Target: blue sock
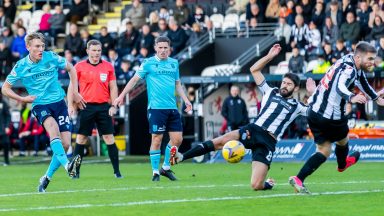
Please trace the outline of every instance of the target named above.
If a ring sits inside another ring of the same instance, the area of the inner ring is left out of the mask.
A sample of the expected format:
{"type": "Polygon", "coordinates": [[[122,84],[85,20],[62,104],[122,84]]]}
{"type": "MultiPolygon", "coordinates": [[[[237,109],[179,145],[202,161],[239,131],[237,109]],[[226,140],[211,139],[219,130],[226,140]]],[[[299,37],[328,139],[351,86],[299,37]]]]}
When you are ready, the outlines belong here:
{"type": "Polygon", "coordinates": [[[161,155],[161,151],[159,150],[153,150],[149,152],[150,154],[150,159],[153,173],[155,173],[159,174],[159,168],[161,155]]]}
{"type": "Polygon", "coordinates": [[[62,143],[60,139],[58,138],[56,138],[51,141],[50,145],[53,152],[53,156],[56,156],[58,161],[60,162],[60,163],[65,169],[68,162],[69,162],[66,154],[62,145],[62,143]]]}
{"type": "Polygon", "coordinates": [[[53,175],[56,171],[61,165],[59,161],[55,155],[53,155],[49,166],[46,173],[46,175],[50,180],[53,176],[53,175]]]}
{"type": "Polygon", "coordinates": [[[163,169],[168,170],[170,169],[170,150],[172,146],[168,143],[165,150],[164,155],[163,169]]]}

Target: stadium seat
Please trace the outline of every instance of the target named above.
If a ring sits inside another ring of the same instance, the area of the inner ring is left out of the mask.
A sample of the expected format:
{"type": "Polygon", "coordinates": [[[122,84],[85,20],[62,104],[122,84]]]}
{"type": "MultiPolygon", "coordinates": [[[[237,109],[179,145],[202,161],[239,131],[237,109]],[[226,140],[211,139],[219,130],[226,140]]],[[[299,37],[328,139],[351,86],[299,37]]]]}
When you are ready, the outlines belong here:
{"type": "Polygon", "coordinates": [[[119,32],[119,30],[121,27],[121,23],[119,19],[111,19],[109,20],[108,20],[107,24],[108,32],[119,32]]]}
{"type": "Polygon", "coordinates": [[[212,21],[214,28],[221,28],[223,24],[224,20],[224,16],[221,14],[213,14],[212,16],[211,14],[210,20],[212,21]]]}
{"type": "Polygon", "coordinates": [[[122,33],[122,32],[126,31],[126,24],[129,20],[129,18],[124,18],[121,22],[120,26],[119,31],[118,33],[122,33]]]}
{"type": "Polygon", "coordinates": [[[21,11],[18,15],[16,19],[14,20],[18,20],[20,17],[23,21],[24,25],[24,27],[27,27],[29,24],[30,20],[32,16],[32,13],[29,11],[21,11]]]}
{"type": "Polygon", "coordinates": [[[285,74],[289,72],[288,63],[288,61],[283,61],[279,63],[276,69],[277,70],[271,71],[270,70],[270,74],[279,75],[285,74]]]}
{"type": "Polygon", "coordinates": [[[236,14],[229,14],[225,16],[222,28],[223,28],[223,31],[225,31],[225,29],[230,28],[236,28],[238,31],[239,27],[239,16],[236,14]]]}
{"type": "Polygon", "coordinates": [[[29,23],[27,31],[28,33],[38,31],[39,29],[39,25],[41,21],[41,18],[44,13],[42,10],[37,10],[32,13],[32,16],[29,23]]]}

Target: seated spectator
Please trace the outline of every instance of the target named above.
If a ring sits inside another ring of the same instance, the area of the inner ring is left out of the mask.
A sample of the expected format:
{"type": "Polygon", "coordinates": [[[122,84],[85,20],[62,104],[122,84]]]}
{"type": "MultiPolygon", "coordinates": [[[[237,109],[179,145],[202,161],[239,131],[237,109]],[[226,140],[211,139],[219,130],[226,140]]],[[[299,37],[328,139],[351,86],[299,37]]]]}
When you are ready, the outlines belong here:
{"type": "Polygon", "coordinates": [[[26,33],[25,28],[21,27],[17,29],[17,34],[12,42],[11,49],[12,55],[15,60],[18,60],[24,57],[28,54],[28,50],[26,48],[25,40],[26,33]]]}
{"type": "Polygon", "coordinates": [[[5,44],[4,45],[5,47],[10,49],[14,38],[11,33],[10,28],[6,27],[4,29],[3,27],[2,34],[0,36],[0,41],[5,44]]]}
{"type": "Polygon", "coordinates": [[[294,4],[295,3],[291,0],[288,0],[286,4],[282,6],[280,12],[279,17],[283,17],[285,18],[287,23],[291,26],[293,26],[295,22],[295,15],[293,10],[294,4]]]}
{"type": "Polygon", "coordinates": [[[80,37],[82,42],[80,50],[80,57],[81,59],[85,57],[87,55],[86,51],[87,47],[87,43],[94,38],[90,35],[90,34],[87,29],[81,29],[80,32],[80,37]]]}
{"type": "Polygon", "coordinates": [[[128,83],[130,79],[134,76],[135,73],[136,72],[131,69],[131,62],[128,60],[127,59],[123,59],[121,62],[120,68],[119,69],[116,73],[116,76],[117,80],[125,80],[127,84],[128,83]]]}
{"type": "Polygon", "coordinates": [[[259,29],[258,26],[258,22],[256,18],[252,17],[247,25],[247,28],[240,30],[239,35],[239,37],[245,37],[254,36],[258,30],[259,29]]]}
{"type": "Polygon", "coordinates": [[[280,17],[279,20],[279,24],[274,33],[274,35],[280,38],[283,38],[286,46],[287,45],[288,45],[290,41],[291,30],[291,26],[287,24],[286,19],[284,17],[280,17]]]}
{"type": "Polygon", "coordinates": [[[299,49],[295,47],[295,48],[292,49],[292,56],[289,60],[288,69],[289,67],[289,72],[293,73],[302,74],[304,69],[304,57],[299,53],[299,49]]]}
{"type": "Polygon", "coordinates": [[[357,21],[359,22],[361,30],[361,37],[364,38],[370,31],[370,29],[368,25],[369,21],[369,17],[370,11],[368,7],[368,3],[365,1],[361,1],[359,5],[359,9],[357,13],[357,21]]]}
{"type": "Polygon", "coordinates": [[[176,5],[174,9],[173,10],[173,16],[175,21],[180,25],[185,25],[188,21],[190,15],[190,11],[188,7],[184,4],[184,0],[176,0],[175,5],[176,5]]]}
{"type": "Polygon", "coordinates": [[[151,32],[155,32],[158,31],[159,27],[158,23],[160,18],[159,17],[157,12],[155,11],[154,11],[149,14],[149,22],[150,30],[151,32]]]}
{"type": "Polygon", "coordinates": [[[186,46],[189,46],[193,44],[194,43],[196,43],[203,34],[202,29],[200,25],[196,23],[193,23],[192,26],[192,30],[188,39],[186,43],[186,46]]]}
{"type": "Polygon", "coordinates": [[[117,50],[111,49],[108,52],[108,61],[114,66],[114,70],[117,71],[118,71],[120,67],[121,59],[119,55],[116,51],[117,50]]]}
{"type": "Polygon", "coordinates": [[[334,47],[336,46],[336,42],[338,38],[339,30],[337,26],[335,24],[334,26],[330,17],[327,17],[325,20],[325,24],[323,28],[323,44],[327,43],[332,45],[332,47],[334,47]]]}
{"type": "Polygon", "coordinates": [[[48,20],[48,21],[50,25],[50,34],[54,39],[54,44],[57,45],[57,35],[61,33],[65,33],[66,23],[66,18],[62,11],[62,10],[61,6],[57,5],[56,7],[55,5],[55,12],[48,20]]]}
{"type": "Polygon", "coordinates": [[[331,63],[332,61],[332,45],[328,43],[326,43],[323,45],[325,60],[331,63]]]}
{"type": "Polygon", "coordinates": [[[271,0],[268,5],[266,9],[265,15],[267,20],[267,22],[277,22],[277,21],[279,17],[280,7],[281,9],[279,0],[271,0]]]}
{"type": "Polygon", "coordinates": [[[5,46],[5,44],[1,42],[0,43],[0,78],[1,80],[5,80],[6,76],[8,75],[11,70],[12,64],[11,52],[9,48],[5,46]]]}
{"type": "Polygon", "coordinates": [[[6,17],[9,18],[11,23],[14,22],[17,10],[16,4],[15,4],[14,0],[4,0],[3,3],[4,12],[6,17]]]}
{"type": "Polygon", "coordinates": [[[326,17],[330,17],[332,21],[333,25],[334,25],[340,28],[341,25],[343,21],[343,14],[341,10],[339,10],[338,3],[339,5],[338,0],[332,0],[330,4],[330,12],[329,10],[326,14],[326,17]]]}
{"type": "Polygon", "coordinates": [[[43,7],[43,11],[44,13],[41,18],[41,20],[39,24],[39,31],[44,34],[47,35],[51,34],[50,33],[51,23],[50,25],[49,20],[52,15],[50,12],[50,5],[46,4],[43,7]]]}
{"type": "Polygon", "coordinates": [[[4,29],[6,27],[10,28],[11,26],[11,20],[7,17],[6,16],[4,12],[4,8],[2,7],[0,7],[0,30],[4,29]]]}
{"type": "Polygon", "coordinates": [[[348,13],[353,13],[354,17],[356,14],[355,15],[356,11],[356,8],[354,4],[352,4],[350,0],[342,0],[342,7],[341,7],[343,15],[343,22],[347,21],[346,19],[348,15],[348,13]]]}
{"type": "Polygon", "coordinates": [[[246,19],[248,23],[252,17],[256,18],[258,22],[259,23],[263,23],[264,21],[264,16],[260,11],[260,6],[259,8],[258,4],[255,3],[250,5],[250,12],[248,13],[246,13],[246,19]]]}
{"type": "Polygon", "coordinates": [[[135,56],[136,55],[138,54],[141,48],[145,48],[149,51],[148,55],[152,55],[155,51],[154,50],[154,43],[155,39],[153,35],[151,34],[149,25],[145,24],[146,25],[143,25],[141,29],[141,34],[140,32],[139,37],[136,42],[135,47],[132,51],[131,54],[135,56]]]}
{"type": "MultiPolygon", "coordinates": [[[[72,64],[73,65],[75,65],[77,63],[73,57],[73,55],[70,50],[65,50],[64,52],[64,56],[67,61],[68,62],[72,64]]],[[[61,79],[65,79],[69,80],[70,79],[69,74],[64,68],[63,70],[59,70],[59,73],[58,78],[61,79]]]]}
{"type": "Polygon", "coordinates": [[[168,38],[172,41],[171,45],[172,49],[171,57],[175,55],[183,49],[185,48],[186,40],[187,42],[188,38],[184,30],[180,27],[179,26],[176,20],[172,20],[172,18],[169,22],[169,29],[167,34],[168,38]]]}
{"type": "Polygon", "coordinates": [[[319,52],[319,51],[315,49],[320,49],[321,45],[321,34],[314,21],[311,21],[309,25],[308,38],[308,43],[309,41],[308,48],[309,50],[307,51],[311,52],[315,50],[318,54],[319,52]]]}
{"type": "Polygon", "coordinates": [[[346,22],[341,25],[339,33],[339,38],[345,41],[347,47],[350,51],[352,48],[352,44],[355,44],[360,38],[360,25],[355,19],[354,13],[353,12],[349,12],[347,15],[346,22]]]}
{"type": "Polygon", "coordinates": [[[307,44],[308,46],[308,41],[309,31],[308,27],[304,22],[304,20],[302,16],[301,15],[297,15],[295,18],[295,24],[292,28],[290,41],[291,47],[291,48],[298,47],[301,53],[305,53],[305,48],[307,44]]]}
{"type": "Polygon", "coordinates": [[[152,54],[150,54],[148,49],[145,47],[141,47],[138,54],[135,58],[135,62],[137,65],[141,65],[144,60],[145,59],[152,56],[152,54]]]}
{"type": "Polygon", "coordinates": [[[129,18],[129,20],[136,29],[140,29],[146,22],[146,14],[145,7],[140,2],[140,0],[133,0],[132,5],[133,6],[129,9],[128,10],[125,15],[125,18],[129,18]]]}
{"type": "Polygon", "coordinates": [[[108,54],[108,50],[113,49],[115,49],[115,41],[112,37],[108,32],[108,30],[106,26],[102,26],[100,30],[100,35],[99,41],[101,42],[102,46],[102,55],[107,56],[108,54]]]}
{"type": "Polygon", "coordinates": [[[369,34],[366,39],[369,41],[378,41],[383,35],[384,37],[384,25],[383,21],[380,16],[376,16],[374,22],[373,26],[369,34]]]}
{"type": "Polygon", "coordinates": [[[200,5],[197,5],[195,8],[195,12],[189,17],[188,26],[192,26],[194,22],[195,23],[196,23],[202,27],[204,27],[206,18],[207,19],[209,19],[206,15],[203,9],[200,5]]]}
{"type": "Polygon", "coordinates": [[[332,53],[332,62],[331,62],[332,64],[336,62],[339,59],[345,55],[347,55],[349,53],[347,49],[344,44],[344,41],[340,39],[338,41],[337,39],[336,46],[336,51],[335,49],[332,53]]]}
{"type": "Polygon", "coordinates": [[[160,18],[158,23],[158,27],[157,31],[152,32],[152,35],[155,37],[163,36],[167,36],[168,28],[168,26],[166,20],[164,18],[160,18]]]}
{"type": "Polygon", "coordinates": [[[26,29],[28,27],[22,18],[18,18],[11,26],[11,32],[13,33],[17,32],[17,29],[21,27],[25,28],[26,29]]]}
{"type": "Polygon", "coordinates": [[[158,16],[159,16],[159,19],[164,19],[167,23],[170,17],[170,15],[166,6],[161,6],[161,8],[160,8],[158,16]]]}
{"type": "Polygon", "coordinates": [[[377,55],[381,57],[383,60],[384,58],[384,36],[381,36],[381,38],[379,40],[378,52],[377,55]]]}
{"type": "Polygon", "coordinates": [[[84,0],[74,0],[73,4],[70,7],[69,13],[66,16],[68,21],[69,21],[72,23],[77,24],[77,22],[82,21],[85,19],[83,18],[89,14],[89,11],[88,2],[84,0]]]}
{"type": "Polygon", "coordinates": [[[77,25],[72,23],[70,26],[70,32],[67,36],[65,40],[64,46],[64,50],[68,50],[73,54],[74,58],[78,60],[82,54],[82,49],[81,51],[82,45],[82,40],[78,31],[78,29],[77,25]]]}
{"type": "Polygon", "coordinates": [[[139,32],[134,28],[132,22],[128,21],[126,24],[126,31],[120,34],[117,44],[117,48],[119,55],[124,56],[130,54],[134,48],[136,44],[136,42],[139,36],[139,32]]]}
{"type": "Polygon", "coordinates": [[[311,20],[315,23],[319,30],[323,28],[324,25],[325,15],[323,3],[319,2],[317,2],[313,12],[312,14],[312,18],[311,20]]]}
{"type": "Polygon", "coordinates": [[[384,19],[384,10],[380,9],[379,5],[377,4],[379,3],[373,3],[372,8],[371,6],[372,10],[373,11],[369,14],[369,18],[368,25],[371,29],[373,27],[374,21],[376,16],[380,16],[382,19],[383,21],[384,19]]]}

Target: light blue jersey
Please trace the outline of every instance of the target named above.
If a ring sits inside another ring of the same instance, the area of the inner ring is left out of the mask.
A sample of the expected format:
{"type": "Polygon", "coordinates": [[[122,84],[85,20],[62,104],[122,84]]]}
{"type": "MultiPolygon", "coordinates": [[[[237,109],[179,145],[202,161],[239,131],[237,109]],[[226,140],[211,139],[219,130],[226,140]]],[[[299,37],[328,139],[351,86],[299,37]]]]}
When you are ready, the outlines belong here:
{"type": "Polygon", "coordinates": [[[179,65],[177,60],[169,57],[165,60],[161,60],[156,56],[149,58],[144,60],[136,74],[142,79],[146,79],[148,98],[148,109],[177,109],[175,92],[176,86],[176,81],[179,81],[179,65]]]}
{"type": "Polygon", "coordinates": [[[6,80],[10,85],[14,85],[19,79],[25,87],[29,95],[37,96],[32,105],[32,107],[36,105],[44,105],[53,103],[57,102],[61,100],[65,97],[65,93],[60,84],[58,80],[58,71],[64,69],[67,63],[66,59],[60,56],[53,52],[49,51],[43,51],[42,58],[39,62],[35,63],[31,61],[29,55],[18,61],[14,67],[11,72],[7,77],[6,80]]]}

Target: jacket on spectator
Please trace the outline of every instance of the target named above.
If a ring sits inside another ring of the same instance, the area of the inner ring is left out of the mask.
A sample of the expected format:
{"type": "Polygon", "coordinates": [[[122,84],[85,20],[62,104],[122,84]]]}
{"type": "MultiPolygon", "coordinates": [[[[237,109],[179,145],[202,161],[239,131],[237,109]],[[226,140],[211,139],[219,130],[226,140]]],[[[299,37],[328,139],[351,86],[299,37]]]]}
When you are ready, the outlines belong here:
{"type": "Polygon", "coordinates": [[[66,19],[65,15],[61,13],[62,14],[53,14],[48,20],[48,21],[50,24],[52,29],[60,29],[65,30],[66,20],[66,19]]]}
{"type": "Polygon", "coordinates": [[[0,99],[0,135],[5,135],[5,128],[10,126],[11,116],[9,111],[9,107],[7,103],[1,97],[0,99]]]}
{"type": "Polygon", "coordinates": [[[181,27],[178,27],[176,31],[168,30],[167,37],[172,41],[171,45],[173,49],[172,53],[172,57],[173,56],[185,48],[186,41],[188,40],[188,37],[185,32],[181,27]]]}
{"type": "Polygon", "coordinates": [[[356,21],[352,23],[348,23],[346,22],[342,24],[339,33],[339,38],[343,39],[345,41],[349,41],[353,43],[356,43],[358,40],[360,36],[360,24],[356,21]]]}
{"type": "Polygon", "coordinates": [[[221,113],[222,115],[227,121],[228,126],[234,128],[245,125],[248,123],[248,113],[247,108],[245,102],[241,97],[237,96],[235,97],[229,96],[224,100],[221,113]]]}
{"type": "Polygon", "coordinates": [[[138,29],[142,27],[146,22],[146,18],[145,15],[146,15],[144,6],[142,5],[144,4],[139,4],[137,8],[133,7],[133,6],[126,12],[125,17],[130,19],[130,20],[135,28],[138,29]]]}

